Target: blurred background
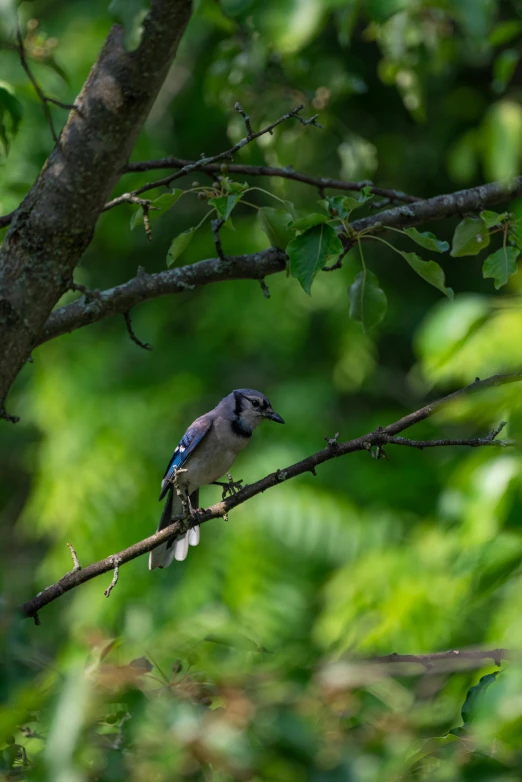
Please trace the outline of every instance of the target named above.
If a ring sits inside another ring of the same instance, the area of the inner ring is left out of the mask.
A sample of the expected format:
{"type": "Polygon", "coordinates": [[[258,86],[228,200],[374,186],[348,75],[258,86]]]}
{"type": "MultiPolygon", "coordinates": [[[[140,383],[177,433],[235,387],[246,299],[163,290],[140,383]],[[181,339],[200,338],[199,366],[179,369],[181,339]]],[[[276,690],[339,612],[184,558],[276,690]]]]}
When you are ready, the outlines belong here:
{"type": "MultiPolygon", "coordinates": [[[[521,779],[522,671],[514,660],[487,681],[463,731],[461,709],[470,688],[498,667],[430,674],[421,667],[383,675],[349,667],[350,655],[424,652],[481,646],[521,649],[522,488],[519,449],[389,449],[390,462],[355,453],[256,497],[230,513],[230,521],[204,524],[201,545],[182,563],[149,573],[145,557],[125,565],[110,599],[104,597],[110,574],[77,588],[40,612],[41,627],[20,618],[16,607],[70,570],[69,541],[85,566],[154,533],[161,509],[157,499],[162,472],[185,427],[235,387],[253,387],[265,392],[287,426],[262,426],[232,469],[234,478],[250,482],[321,449],[325,436],[355,437],[471,380],[521,368],[521,277],[515,275],[500,293],[481,274],[482,257],[441,259],[456,299],[447,301],[382,244],[367,245],[366,260],[388,296],[388,315],[370,335],[349,318],[348,288],[361,266],[356,254],[336,273],[318,275],[309,298],[296,281],[281,274],[268,278],[269,300],[255,281],[229,282],[146,303],[133,311],[134,330],[154,348],[148,353],[131,342],[120,316],[61,337],[37,349],[10,394],[9,411],[22,417],[19,425],[0,425],[0,614],[1,650],[0,778],[75,782],[125,780],[144,782],[178,779],[385,782],[392,779],[513,781],[521,779]]],[[[133,153],[133,161],[172,155],[190,159],[224,150],[244,135],[244,124],[232,106],[239,100],[259,129],[303,101],[307,117],[318,112],[324,130],[288,123],[241,151],[234,162],[288,166],[309,174],[364,180],[425,197],[519,174],[522,145],[522,2],[495,0],[200,0],[179,54],[133,153]]],[[[35,74],[48,95],[73,103],[112,23],[107,0],[37,0],[20,6],[35,74]]],[[[188,195],[154,223],[151,244],[140,227],[129,230],[134,207],[123,206],[103,214],[75,280],[100,290],[124,282],[142,265],[149,272],[162,271],[171,239],[203,218],[206,205],[188,195]]],[[[30,187],[52,147],[49,129],[15,54],[0,49],[1,84],[19,100],[23,115],[16,135],[9,115],[1,165],[0,212],[12,211],[30,187]]],[[[410,432],[412,437],[481,436],[507,419],[506,436],[521,436],[522,408],[517,384],[466,399],[410,432]]],[[[221,232],[225,253],[245,253],[270,246],[253,210],[240,204],[234,212],[234,230],[221,232]]],[[[275,180],[249,180],[304,211],[316,211],[318,192],[304,184],[275,180]]],[[[209,227],[196,234],[180,265],[216,255],[209,227]]],[[[117,192],[125,192],[156,177],[150,173],[124,176],[117,192]]],[[[450,240],[458,219],[433,226],[439,238],[450,240]]],[[[204,507],[220,499],[219,487],[202,490],[204,507]]],[[[256,205],[278,206],[265,192],[249,194],[256,205]]],[[[196,174],[181,183],[212,183],[208,176],[196,174]]],[[[66,112],[51,106],[58,128],[66,112]]]]}

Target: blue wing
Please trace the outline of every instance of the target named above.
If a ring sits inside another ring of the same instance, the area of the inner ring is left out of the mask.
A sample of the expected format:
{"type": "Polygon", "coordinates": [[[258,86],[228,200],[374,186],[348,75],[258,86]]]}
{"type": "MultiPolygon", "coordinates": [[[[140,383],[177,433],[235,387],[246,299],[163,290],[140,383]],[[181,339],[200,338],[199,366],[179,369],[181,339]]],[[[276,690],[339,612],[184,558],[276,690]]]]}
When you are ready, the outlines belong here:
{"type": "Polygon", "coordinates": [[[162,490],[159,498],[161,501],[166,494],[177,469],[181,468],[203,439],[208,433],[212,427],[212,418],[206,419],[199,419],[190,426],[185,433],[179,443],[174,452],[164,475],[162,482],[162,490]]]}

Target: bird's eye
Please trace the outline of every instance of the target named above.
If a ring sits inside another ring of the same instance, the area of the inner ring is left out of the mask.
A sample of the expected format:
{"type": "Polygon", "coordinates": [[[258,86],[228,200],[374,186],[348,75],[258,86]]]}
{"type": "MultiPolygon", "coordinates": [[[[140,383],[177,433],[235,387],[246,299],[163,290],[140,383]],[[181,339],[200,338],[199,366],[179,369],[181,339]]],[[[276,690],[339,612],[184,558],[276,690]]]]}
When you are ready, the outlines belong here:
{"type": "Polygon", "coordinates": [[[251,400],[251,403],[254,408],[259,408],[260,404],[259,401],[254,399],[255,400],[251,400]]]}

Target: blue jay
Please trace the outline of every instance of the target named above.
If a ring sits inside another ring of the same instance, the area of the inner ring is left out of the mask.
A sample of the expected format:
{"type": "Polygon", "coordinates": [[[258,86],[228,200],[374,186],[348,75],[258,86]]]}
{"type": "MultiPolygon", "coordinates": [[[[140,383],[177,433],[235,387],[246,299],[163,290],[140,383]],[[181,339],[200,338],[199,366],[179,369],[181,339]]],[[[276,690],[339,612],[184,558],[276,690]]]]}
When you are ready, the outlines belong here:
{"type": "MultiPolygon", "coordinates": [[[[283,424],[284,420],[273,409],[268,399],[261,392],[251,389],[237,389],[221,400],[214,409],[196,419],[183,436],[173,454],[162,481],[160,500],[167,497],[157,532],[173,523],[171,518],[184,514],[183,499],[177,492],[186,497],[189,513],[198,508],[199,500],[199,490],[201,486],[214,483],[229,470],[239,453],[248,443],[254,430],[264,418],[283,424]]],[[[198,545],[200,536],[199,525],[152,550],[149,556],[149,569],[169,566],[173,559],[181,561],[186,558],[189,545],[198,545]]]]}

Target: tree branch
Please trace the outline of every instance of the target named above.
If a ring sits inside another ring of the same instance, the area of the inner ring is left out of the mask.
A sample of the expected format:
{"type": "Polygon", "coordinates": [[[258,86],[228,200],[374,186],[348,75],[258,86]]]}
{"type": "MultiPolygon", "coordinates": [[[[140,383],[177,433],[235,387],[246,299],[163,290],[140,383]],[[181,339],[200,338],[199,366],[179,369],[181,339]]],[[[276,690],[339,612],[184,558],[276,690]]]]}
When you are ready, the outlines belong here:
{"type": "Polygon", "coordinates": [[[470,661],[482,663],[485,660],[491,659],[499,668],[503,659],[507,659],[512,656],[512,652],[505,648],[498,648],[489,650],[451,650],[443,652],[430,653],[426,654],[399,654],[395,653],[384,655],[365,658],[363,662],[381,665],[398,664],[420,664],[427,670],[447,670],[446,662],[452,663],[464,661],[470,661]]]}
{"type": "Polygon", "coordinates": [[[142,37],[138,48],[132,52],[126,51],[124,29],[119,25],[113,26],[76,102],[78,109],[70,113],[59,140],[35,183],[16,212],[0,250],[0,399],[4,399],[14,379],[25,363],[58,299],[67,289],[74,268],[91,240],[98,217],[126,165],[134,144],[169,69],[191,12],[191,0],[150,0],[150,11],[144,20],[142,37]]]}
{"type": "Polygon", "coordinates": [[[55,337],[93,323],[115,314],[123,314],[139,303],[165,295],[176,294],[215,282],[226,280],[249,279],[262,280],[264,277],[284,270],[286,266],[286,255],[282,250],[271,249],[256,254],[239,256],[228,256],[226,261],[216,258],[150,275],[141,270],[134,278],[119,286],[100,292],[99,297],[96,301],[86,301],[83,297],[72,303],[59,308],[52,313],[38,339],[37,344],[41,344],[55,337]]]}
{"type": "Polygon", "coordinates": [[[243,138],[229,149],[209,157],[202,155],[200,161],[189,161],[176,173],[142,186],[129,193],[124,194],[109,201],[104,207],[103,211],[109,210],[123,203],[127,203],[143,193],[159,187],[166,187],[174,180],[200,169],[202,167],[220,160],[231,160],[235,153],[254,140],[268,133],[271,134],[277,126],[290,119],[296,119],[304,125],[317,124],[314,116],[308,120],[304,120],[298,115],[305,107],[301,104],[258,132],[247,132],[247,136],[243,138]]]}
{"type": "MultiPolygon", "coordinates": [[[[413,203],[421,199],[403,192],[375,186],[371,181],[352,182],[323,177],[316,177],[295,171],[291,167],[279,168],[275,167],[235,164],[229,163],[227,167],[229,173],[257,177],[283,178],[311,185],[319,190],[330,189],[345,191],[359,191],[368,186],[373,194],[394,201],[413,203]]],[[[192,165],[197,165],[196,170],[211,174],[221,174],[221,164],[211,164],[203,165],[198,162],[169,157],[157,160],[153,160],[130,163],[125,169],[124,173],[136,173],[168,168],[179,169],[192,165]]]]}
{"type": "MultiPolygon", "coordinates": [[[[522,380],[522,372],[503,375],[497,375],[481,381],[477,378],[473,383],[429,404],[385,427],[381,427],[361,437],[341,443],[337,443],[337,438],[329,439],[327,447],[284,469],[279,469],[251,485],[246,486],[234,494],[189,518],[189,525],[201,524],[211,519],[226,516],[231,510],[270,488],[304,473],[310,472],[314,474],[317,466],[340,456],[389,444],[398,444],[393,441],[398,433],[431,416],[442,407],[465,395],[490,388],[522,380]]],[[[120,566],[150,551],[186,529],[186,520],[179,518],[168,527],[118,553],[77,571],[66,574],[62,579],[27,602],[20,609],[24,616],[36,618],[39,610],[73,588],[115,568],[115,562],[120,566]]],[[[489,445],[500,428],[481,440],[469,440],[447,441],[446,445],[489,445]]]]}
{"type": "MultiPolygon", "coordinates": [[[[81,299],[55,310],[51,315],[36,343],[40,344],[55,337],[93,323],[114,314],[122,314],[140,302],[166,295],[181,293],[193,288],[217,282],[244,279],[261,280],[265,277],[285,270],[287,258],[285,251],[272,248],[254,254],[229,257],[224,261],[218,258],[205,260],[200,262],[151,275],[144,273],[121,285],[100,293],[100,302],[96,305],[81,299]]],[[[508,182],[497,182],[416,202],[410,205],[393,208],[376,215],[354,221],[351,225],[355,232],[371,230],[376,233],[384,230],[388,227],[408,227],[481,209],[522,194],[522,176],[508,182]]],[[[345,250],[349,249],[352,240],[344,238],[345,250]]]]}

